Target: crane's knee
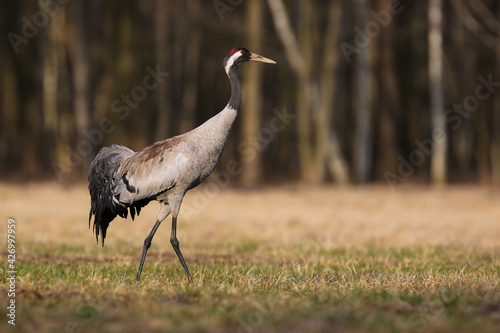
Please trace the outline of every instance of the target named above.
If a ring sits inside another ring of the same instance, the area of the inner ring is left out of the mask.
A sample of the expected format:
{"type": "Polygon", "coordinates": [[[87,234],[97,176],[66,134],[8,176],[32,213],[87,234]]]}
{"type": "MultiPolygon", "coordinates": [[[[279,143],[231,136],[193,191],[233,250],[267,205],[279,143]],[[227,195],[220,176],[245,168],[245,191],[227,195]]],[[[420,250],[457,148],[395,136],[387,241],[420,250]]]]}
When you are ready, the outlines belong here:
{"type": "Polygon", "coordinates": [[[175,247],[179,247],[179,240],[178,242],[177,238],[171,238],[170,241],[171,245],[175,248],[175,247]]]}
{"type": "Polygon", "coordinates": [[[149,237],[145,239],[144,243],[144,247],[145,249],[149,249],[151,245],[151,240],[149,237]]]}

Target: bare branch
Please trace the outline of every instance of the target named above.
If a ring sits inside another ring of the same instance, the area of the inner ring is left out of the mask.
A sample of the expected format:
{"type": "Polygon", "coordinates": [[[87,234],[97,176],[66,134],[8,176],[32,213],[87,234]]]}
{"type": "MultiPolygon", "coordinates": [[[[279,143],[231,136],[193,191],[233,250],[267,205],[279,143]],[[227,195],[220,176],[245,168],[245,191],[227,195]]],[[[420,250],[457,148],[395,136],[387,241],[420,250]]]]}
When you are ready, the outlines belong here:
{"type": "Polygon", "coordinates": [[[488,47],[495,48],[497,40],[497,38],[488,31],[482,27],[479,23],[471,14],[464,4],[462,0],[450,0],[450,1],[463,25],[480,40],[484,44],[488,47]]]}
{"type": "Polygon", "coordinates": [[[476,13],[480,15],[483,21],[486,25],[494,34],[498,31],[499,23],[495,17],[495,16],[485,4],[480,0],[476,0],[472,1],[468,1],[470,2],[470,6],[476,11],[476,13]]]}
{"type": "Polygon", "coordinates": [[[282,0],[268,0],[268,2],[273,18],[276,30],[286,50],[286,55],[291,66],[297,73],[301,77],[305,76],[306,68],[305,61],[300,51],[298,43],[292,29],[284,6],[282,0]]]}

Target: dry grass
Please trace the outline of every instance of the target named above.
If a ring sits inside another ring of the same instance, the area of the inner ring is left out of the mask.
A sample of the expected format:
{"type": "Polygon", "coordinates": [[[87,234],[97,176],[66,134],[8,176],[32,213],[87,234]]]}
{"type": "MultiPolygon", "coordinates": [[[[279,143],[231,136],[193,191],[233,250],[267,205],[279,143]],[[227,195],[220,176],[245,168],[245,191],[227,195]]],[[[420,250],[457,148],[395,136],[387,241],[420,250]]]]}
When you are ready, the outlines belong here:
{"type": "MultiPolygon", "coordinates": [[[[186,259],[195,279],[194,284],[188,284],[169,243],[170,219],[166,220],[156,235],[146,263],[142,283],[136,284],[134,280],[143,241],[156,219],[158,205],[152,202],[134,222],[117,220],[111,223],[105,247],[96,246],[95,239],[88,227],[89,198],[85,183],[66,188],[50,183],[20,185],[0,184],[0,209],[4,223],[1,232],[5,232],[8,218],[15,217],[17,226],[18,304],[18,322],[22,330],[41,329],[47,331],[130,331],[147,329],[154,331],[238,331],[242,332],[277,331],[370,331],[445,332],[470,331],[480,324],[483,330],[494,332],[500,327],[499,257],[500,249],[500,192],[491,188],[455,187],[438,190],[414,187],[401,187],[394,193],[383,187],[337,188],[290,187],[255,190],[222,190],[208,185],[188,192],[179,217],[178,236],[186,259]]],[[[12,329],[3,320],[0,328],[12,329]]],[[[6,249],[4,236],[0,247],[6,249]]],[[[3,299],[6,287],[0,287],[3,299]]]]}
{"type": "MultiPolygon", "coordinates": [[[[209,245],[223,245],[229,237],[234,242],[251,240],[283,246],[314,242],[333,247],[355,247],[371,244],[379,246],[398,247],[452,246],[456,247],[493,249],[499,247],[500,231],[500,192],[487,188],[463,187],[432,191],[426,188],[406,188],[393,192],[383,187],[351,188],[313,188],[293,187],[255,191],[225,190],[213,193],[204,187],[187,192],[179,219],[179,237],[185,248],[209,245]]],[[[20,238],[24,243],[69,244],[90,248],[94,246],[87,222],[90,199],[85,184],[66,188],[51,184],[12,185],[0,185],[0,210],[5,219],[13,215],[18,221],[20,238]]],[[[117,219],[110,226],[107,244],[112,247],[125,242],[132,248],[139,247],[156,220],[158,205],[154,202],[149,204],[135,221],[117,219]]],[[[169,227],[162,226],[155,239],[155,243],[169,244],[169,227]]],[[[164,224],[170,224],[169,218],[164,224]]]]}

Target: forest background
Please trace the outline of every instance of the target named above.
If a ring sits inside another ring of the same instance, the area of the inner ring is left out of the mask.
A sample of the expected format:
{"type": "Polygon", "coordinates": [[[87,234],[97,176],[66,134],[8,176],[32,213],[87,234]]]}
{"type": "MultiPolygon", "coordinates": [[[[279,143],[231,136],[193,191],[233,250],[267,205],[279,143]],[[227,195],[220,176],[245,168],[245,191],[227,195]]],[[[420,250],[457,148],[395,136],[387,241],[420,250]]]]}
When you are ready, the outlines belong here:
{"type": "Polygon", "coordinates": [[[0,54],[0,168],[3,180],[56,179],[64,183],[85,179],[91,161],[101,147],[116,143],[138,150],[156,141],[188,131],[223,109],[229,97],[229,84],[221,62],[232,46],[242,46],[277,61],[278,66],[248,65],[241,68],[243,104],[217,172],[232,175],[232,183],[250,186],[266,183],[302,182],[311,183],[386,183],[392,188],[402,183],[461,183],[500,184],[500,3],[490,0],[477,1],[461,0],[398,1],[388,0],[326,1],[292,0],[244,1],[240,0],[188,1],[84,1],[54,0],[26,1],[8,0],[0,5],[0,35],[4,36],[0,54]]]}

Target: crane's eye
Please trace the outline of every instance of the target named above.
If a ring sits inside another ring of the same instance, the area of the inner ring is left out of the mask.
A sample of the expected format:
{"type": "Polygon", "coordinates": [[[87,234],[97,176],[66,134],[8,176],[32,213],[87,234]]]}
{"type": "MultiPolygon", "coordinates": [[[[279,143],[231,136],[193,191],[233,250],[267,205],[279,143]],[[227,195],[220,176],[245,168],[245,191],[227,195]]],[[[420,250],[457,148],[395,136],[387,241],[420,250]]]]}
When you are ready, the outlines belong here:
{"type": "Polygon", "coordinates": [[[243,54],[244,54],[244,50],[241,50],[240,53],[243,54]]]}

